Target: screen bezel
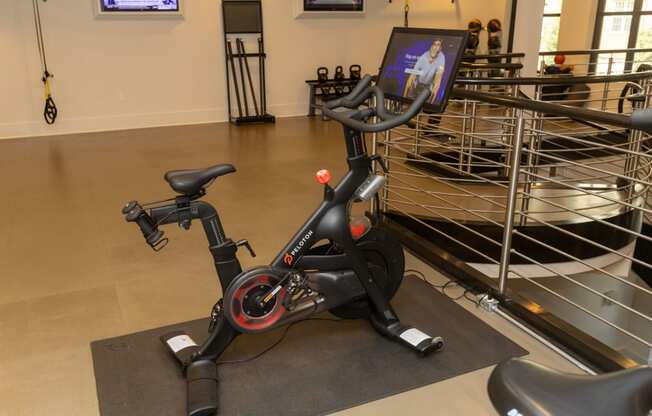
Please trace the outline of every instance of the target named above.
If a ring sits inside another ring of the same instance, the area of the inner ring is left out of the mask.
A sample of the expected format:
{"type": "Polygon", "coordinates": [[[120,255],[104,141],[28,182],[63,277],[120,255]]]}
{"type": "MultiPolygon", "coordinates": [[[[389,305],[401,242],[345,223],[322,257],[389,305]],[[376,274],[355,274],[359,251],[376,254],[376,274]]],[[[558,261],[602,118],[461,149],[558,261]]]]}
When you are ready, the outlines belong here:
{"type": "Polygon", "coordinates": [[[320,7],[310,6],[307,4],[307,0],[301,0],[303,4],[303,11],[308,12],[364,12],[365,0],[361,0],[361,3],[359,7],[354,6],[340,5],[325,5],[320,7]]]}
{"type": "Polygon", "coordinates": [[[121,10],[113,10],[105,9],[103,0],[93,0],[95,8],[96,17],[108,17],[112,16],[117,17],[133,16],[134,17],[143,16],[156,17],[154,16],[163,17],[182,17],[184,14],[184,8],[185,0],[177,0],[177,10],[167,10],[145,9],[121,10]]]}
{"type": "MultiPolygon", "coordinates": [[[[445,94],[441,103],[437,105],[427,103],[422,107],[432,113],[440,113],[444,111],[449,99],[450,92],[457,76],[459,65],[463,56],[464,48],[467,42],[468,34],[468,30],[444,29],[412,28],[398,27],[394,27],[391,34],[382,62],[378,77],[378,82],[382,79],[390,46],[396,34],[417,34],[437,36],[462,36],[461,48],[455,58],[453,69],[454,73],[449,78],[445,86],[445,94]]],[[[385,97],[405,103],[410,103],[415,100],[390,93],[384,91],[385,97]]]]}

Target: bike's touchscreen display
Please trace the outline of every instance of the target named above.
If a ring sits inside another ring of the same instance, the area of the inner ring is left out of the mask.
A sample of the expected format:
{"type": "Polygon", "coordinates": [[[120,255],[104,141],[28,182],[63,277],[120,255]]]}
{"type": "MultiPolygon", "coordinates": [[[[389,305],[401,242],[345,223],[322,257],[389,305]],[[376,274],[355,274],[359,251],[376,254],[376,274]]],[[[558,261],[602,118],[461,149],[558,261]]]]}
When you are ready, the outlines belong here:
{"type": "Polygon", "coordinates": [[[440,112],[444,110],[451,89],[457,73],[460,60],[466,43],[467,31],[463,30],[418,29],[414,28],[394,28],[386,51],[378,81],[378,85],[384,92],[387,97],[409,102],[425,89],[431,90],[431,95],[424,108],[432,112],[440,112]]]}

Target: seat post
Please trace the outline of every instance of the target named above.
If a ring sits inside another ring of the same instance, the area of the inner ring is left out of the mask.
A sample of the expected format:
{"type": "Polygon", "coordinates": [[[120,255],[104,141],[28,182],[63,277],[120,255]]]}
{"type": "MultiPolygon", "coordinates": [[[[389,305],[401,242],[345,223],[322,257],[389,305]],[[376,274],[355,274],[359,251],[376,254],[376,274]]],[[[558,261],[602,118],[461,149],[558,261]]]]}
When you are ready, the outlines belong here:
{"type": "Polygon", "coordinates": [[[193,217],[201,219],[202,223],[209,245],[209,250],[213,258],[214,263],[223,292],[235,277],[242,272],[241,266],[236,256],[237,250],[237,244],[230,239],[226,237],[223,227],[216,209],[209,203],[202,201],[193,201],[190,206],[193,217]]]}
{"type": "Polygon", "coordinates": [[[190,212],[193,218],[197,218],[201,220],[206,236],[210,247],[219,245],[225,242],[227,238],[218,214],[215,208],[210,204],[204,201],[193,201],[190,205],[190,212]]]}

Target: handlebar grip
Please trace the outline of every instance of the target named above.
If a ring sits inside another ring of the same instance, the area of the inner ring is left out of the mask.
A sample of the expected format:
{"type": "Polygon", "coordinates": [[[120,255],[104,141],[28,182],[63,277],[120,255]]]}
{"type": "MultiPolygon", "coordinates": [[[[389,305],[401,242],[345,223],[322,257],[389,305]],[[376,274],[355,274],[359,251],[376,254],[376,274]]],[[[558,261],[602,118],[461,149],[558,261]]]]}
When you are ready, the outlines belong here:
{"type": "Polygon", "coordinates": [[[652,108],[650,109],[638,110],[634,112],[631,116],[631,124],[632,128],[643,131],[647,133],[652,134],[652,108]]]}
{"type": "Polygon", "coordinates": [[[360,98],[359,96],[371,85],[372,79],[371,75],[367,74],[358,82],[354,88],[349,94],[344,97],[329,101],[324,104],[324,108],[331,109],[344,106],[344,107],[353,108],[353,106],[357,107],[364,99],[360,100],[357,105],[355,102],[360,98]]]}
{"type": "Polygon", "coordinates": [[[135,201],[130,201],[122,210],[123,213],[127,222],[135,222],[139,227],[147,243],[157,252],[167,244],[167,238],[163,238],[164,232],[158,229],[157,225],[143,208],[135,201]]]}

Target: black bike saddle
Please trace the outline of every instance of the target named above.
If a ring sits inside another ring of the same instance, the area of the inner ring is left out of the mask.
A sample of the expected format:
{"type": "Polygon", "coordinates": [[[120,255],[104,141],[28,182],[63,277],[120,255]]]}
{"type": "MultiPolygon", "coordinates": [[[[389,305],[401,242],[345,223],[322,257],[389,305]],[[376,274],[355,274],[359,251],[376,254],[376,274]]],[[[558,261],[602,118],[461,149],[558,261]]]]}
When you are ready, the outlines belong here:
{"type": "Polygon", "coordinates": [[[164,178],[169,183],[173,190],[181,194],[192,196],[198,194],[201,189],[208,183],[216,178],[236,171],[235,167],[230,164],[221,164],[202,169],[180,170],[170,171],[165,174],[164,178]]]}
{"type": "Polygon", "coordinates": [[[524,359],[512,359],[499,364],[491,374],[488,385],[489,396],[496,410],[503,416],[647,416],[652,408],[652,368],[646,366],[595,376],[565,374],[524,359]]]}

